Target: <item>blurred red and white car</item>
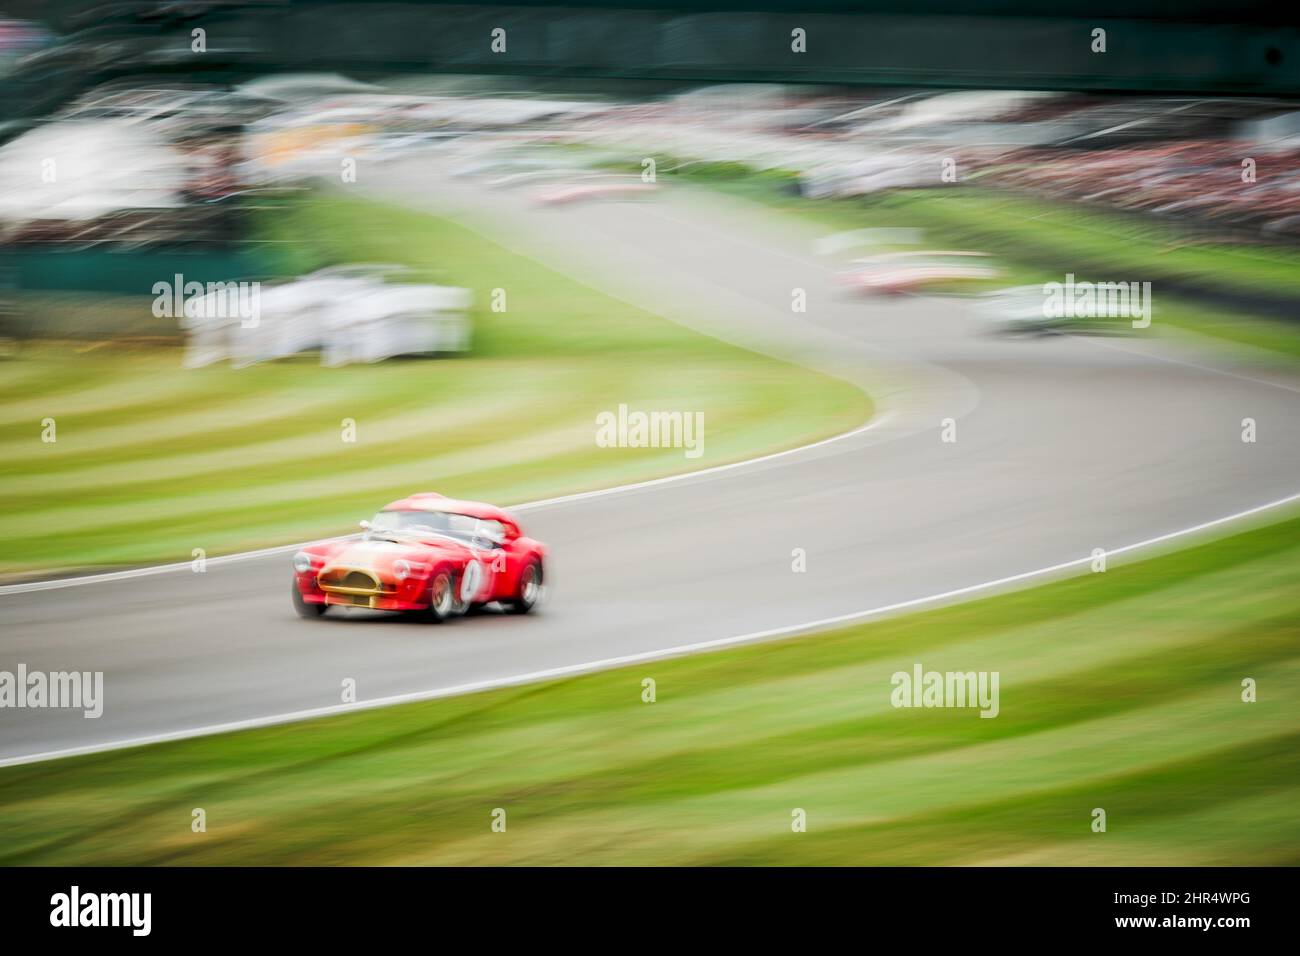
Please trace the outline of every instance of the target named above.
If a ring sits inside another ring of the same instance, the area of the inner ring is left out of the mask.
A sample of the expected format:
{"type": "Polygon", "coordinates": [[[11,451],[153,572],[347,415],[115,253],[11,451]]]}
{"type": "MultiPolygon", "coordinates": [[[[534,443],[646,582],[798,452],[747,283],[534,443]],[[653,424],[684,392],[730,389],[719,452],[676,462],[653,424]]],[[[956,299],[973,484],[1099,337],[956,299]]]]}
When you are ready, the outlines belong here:
{"type": "Polygon", "coordinates": [[[566,185],[544,190],[537,195],[537,201],[544,205],[562,205],[589,200],[635,198],[643,197],[656,191],[657,185],[636,180],[602,181],[566,185]]]}
{"type": "Polygon", "coordinates": [[[957,281],[974,281],[996,278],[1000,272],[986,261],[988,253],[953,251],[911,251],[882,254],[856,260],[850,268],[841,273],[840,282],[852,290],[869,294],[897,294],[919,290],[932,285],[957,281]]]}
{"type": "Polygon", "coordinates": [[[514,613],[528,613],[541,599],[546,546],[524,534],[514,516],[490,504],[452,499],[436,493],[417,493],[391,503],[363,525],[365,532],[359,539],[351,535],[305,545],[293,558],[292,602],[299,616],[313,618],[323,614],[332,606],[359,607],[378,610],[420,612],[435,623],[493,602],[514,613]]]}

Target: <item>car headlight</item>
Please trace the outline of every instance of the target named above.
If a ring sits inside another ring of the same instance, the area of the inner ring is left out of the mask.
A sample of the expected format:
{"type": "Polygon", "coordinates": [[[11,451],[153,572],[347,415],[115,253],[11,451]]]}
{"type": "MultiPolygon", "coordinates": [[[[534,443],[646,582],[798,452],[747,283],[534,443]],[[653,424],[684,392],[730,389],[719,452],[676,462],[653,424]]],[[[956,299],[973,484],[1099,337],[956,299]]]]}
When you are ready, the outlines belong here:
{"type": "Polygon", "coordinates": [[[301,573],[305,573],[311,570],[312,566],[312,557],[304,552],[299,552],[293,556],[292,563],[295,571],[301,573]]]}
{"type": "Polygon", "coordinates": [[[405,559],[397,559],[394,563],[394,572],[398,579],[404,579],[411,575],[412,567],[411,563],[405,559]]]}

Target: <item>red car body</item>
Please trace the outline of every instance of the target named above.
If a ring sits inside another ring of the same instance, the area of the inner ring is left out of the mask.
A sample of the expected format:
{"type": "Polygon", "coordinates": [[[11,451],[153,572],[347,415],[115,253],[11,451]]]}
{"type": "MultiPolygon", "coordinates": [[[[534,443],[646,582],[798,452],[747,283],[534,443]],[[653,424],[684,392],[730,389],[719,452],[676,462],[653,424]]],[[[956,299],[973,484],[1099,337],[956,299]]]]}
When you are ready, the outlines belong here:
{"type": "Polygon", "coordinates": [[[513,612],[529,612],[540,598],[546,549],[542,543],[524,535],[516,519],[503,509],[483,503],[451,499],[435,493],[420,493],[388,504],[366,528],[364,535],[330,539],[306,545],[294,556],[293,603],[300,616],[314,617],[337,605],[392,611],[419,611],[439,621],[477,606],[497,602],[513,612]]]}

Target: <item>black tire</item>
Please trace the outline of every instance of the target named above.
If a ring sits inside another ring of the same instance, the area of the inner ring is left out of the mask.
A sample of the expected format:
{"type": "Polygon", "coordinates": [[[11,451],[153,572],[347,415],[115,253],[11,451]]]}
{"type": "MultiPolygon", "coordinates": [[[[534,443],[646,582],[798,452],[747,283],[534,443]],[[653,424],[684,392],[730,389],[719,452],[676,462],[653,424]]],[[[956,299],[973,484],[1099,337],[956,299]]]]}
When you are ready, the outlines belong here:
{"type": "Polygon", "coordinates": [[[291,592],[293,607],[298,616],[307,619],[319,618],[326,613],[328,606],[323,603],[319,604],[306,602],[303,598],[295,580],[291,585],[291,592]]]}
{"type": "Polygon", "coordinates": [[[543,576],[541,563],[535,559],[531,559],[520,571],[516,597],[502,604],[506,611],[513,614],[525,614],[531,612],[536,606],[541,594],[543,576]]]}
{"type": "Polygon", "coordinates": [[[430,606],[422,613],[425,619],[434,623],[441,623],[456,613],[456,599],[455,594],[457,582],[454,574],[447,568],[438,568],[430,579],[429,588],[430,606]]]}

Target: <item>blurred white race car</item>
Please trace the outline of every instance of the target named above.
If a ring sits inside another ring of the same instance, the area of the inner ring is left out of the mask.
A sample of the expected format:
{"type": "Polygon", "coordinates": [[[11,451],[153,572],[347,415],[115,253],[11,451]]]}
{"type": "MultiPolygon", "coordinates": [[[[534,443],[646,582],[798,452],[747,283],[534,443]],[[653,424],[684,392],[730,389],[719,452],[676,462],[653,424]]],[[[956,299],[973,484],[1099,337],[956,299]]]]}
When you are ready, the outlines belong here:
{"type": "Polygon", "coordinates": [[[1063,316],[1051,314],[1047,306],[1048,300],[1042,285],[1026,285],[982,293],[972,298],[976,314],[996,331],[1010,335],[1037,335],[1065,331],[1075,333],[1122,334],[1131,331],[1130,320],[1093,316],[1063,316]]]}

